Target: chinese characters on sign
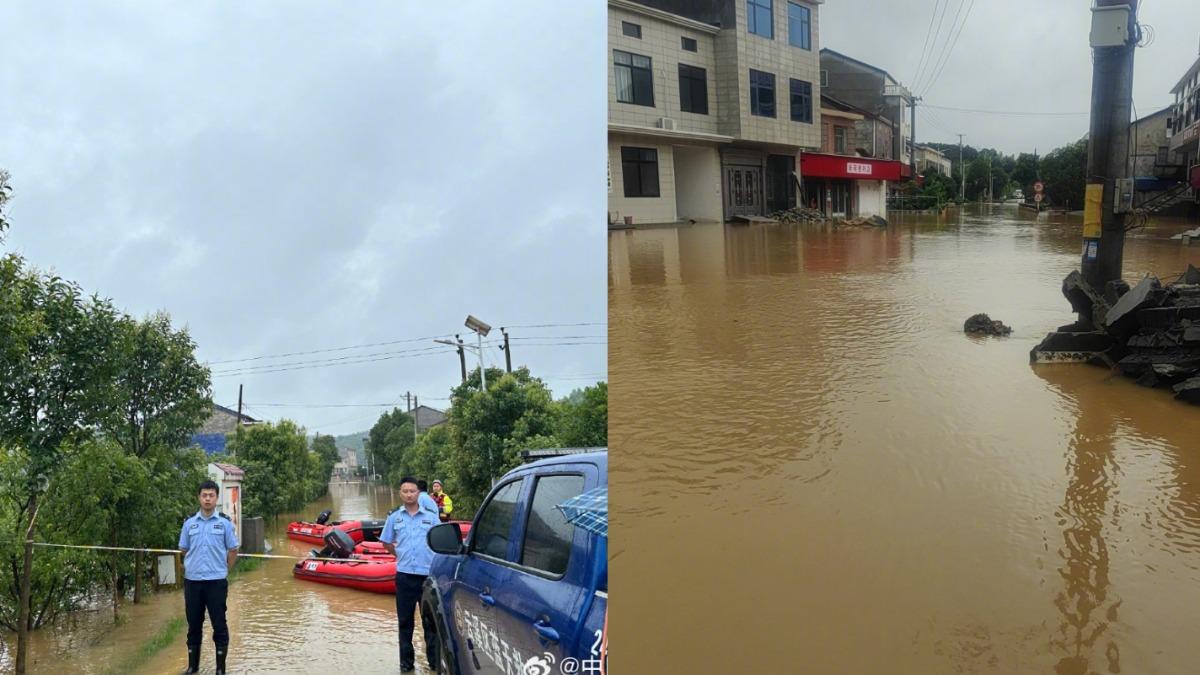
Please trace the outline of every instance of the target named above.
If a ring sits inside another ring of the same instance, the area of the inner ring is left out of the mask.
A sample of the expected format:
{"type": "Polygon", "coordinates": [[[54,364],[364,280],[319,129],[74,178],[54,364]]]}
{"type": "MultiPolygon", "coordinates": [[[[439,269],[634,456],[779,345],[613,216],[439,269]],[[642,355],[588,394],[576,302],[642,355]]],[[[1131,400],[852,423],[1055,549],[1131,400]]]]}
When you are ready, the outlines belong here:
{"type": "Polygon", "coordinates": [[[846,172],[849,174],[866,175],[871,175],[872,171],[871,164],[865,163],[847,162],[846,167],[846,172]]]}

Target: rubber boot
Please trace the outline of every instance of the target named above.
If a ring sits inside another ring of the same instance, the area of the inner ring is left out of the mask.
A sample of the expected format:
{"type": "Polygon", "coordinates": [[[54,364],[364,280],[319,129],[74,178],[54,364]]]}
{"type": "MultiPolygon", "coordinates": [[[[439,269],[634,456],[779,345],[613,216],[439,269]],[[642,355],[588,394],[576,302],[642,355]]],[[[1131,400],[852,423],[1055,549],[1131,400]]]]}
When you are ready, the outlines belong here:
{"type": "Polygon", "coordinates": [[[184,672],[185,674],[194,674],[199,672],[200,649],[196,647],[188,649],[188,668],[184,672]]]}
{"type": "Polygon", "coordinates": [[[225,648],[218,648],[216,652],[216,664],[215,675],[225,675],[226,671],[226,663],[227,647],[225,648]]]}

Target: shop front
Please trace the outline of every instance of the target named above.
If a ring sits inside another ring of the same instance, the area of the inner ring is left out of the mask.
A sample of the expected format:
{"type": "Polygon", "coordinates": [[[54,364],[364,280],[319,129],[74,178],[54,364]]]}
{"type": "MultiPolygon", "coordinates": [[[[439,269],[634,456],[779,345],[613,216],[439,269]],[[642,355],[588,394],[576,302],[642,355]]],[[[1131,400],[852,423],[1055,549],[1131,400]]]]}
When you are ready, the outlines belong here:
{"type": "Polygon", "coordinates": [[[869,217],[875,215],[886,218],[886,202],[887,182],[900,180],[902,167],[899,161],[862,157],[801,152],[800,157],[800,172],[803,177],[803,205],[822,211],[828,217],[837,218],[869,217]]]}

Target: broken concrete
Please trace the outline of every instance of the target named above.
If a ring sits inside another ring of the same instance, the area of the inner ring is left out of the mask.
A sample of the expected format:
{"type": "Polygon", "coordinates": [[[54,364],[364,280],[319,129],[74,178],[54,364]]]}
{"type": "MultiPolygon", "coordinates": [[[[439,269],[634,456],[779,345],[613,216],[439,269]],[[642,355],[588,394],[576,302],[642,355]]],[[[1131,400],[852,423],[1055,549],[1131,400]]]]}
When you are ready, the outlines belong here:
{"type": "Polygon", "coordinates": [[[1131,289],[1121,282],[1107,283],[1103,297],[1087,284],[1076,271],[1063,280],[1063,292],[1080,319],[1047,335],[1046,339],[1031,351],[1031,361],[1040,363],[1069,361],[1089,363],[1117,370],[1147,387],[1173,387],[1179,399],[1200,404],[1200,270],[1190,264],[1188,270],[1176,281],[1164,287],[1155,277],[1147,276],[1131,289]]]}
{"type": "Polygon", "coordinates": [[[981,313],[972,316],[965,321],[964,328],[964,332],[971,334],[979,334],[1000,336],[1009,335],[1013,330],[998,320],[993,320],[986,314],[981,313]]]}

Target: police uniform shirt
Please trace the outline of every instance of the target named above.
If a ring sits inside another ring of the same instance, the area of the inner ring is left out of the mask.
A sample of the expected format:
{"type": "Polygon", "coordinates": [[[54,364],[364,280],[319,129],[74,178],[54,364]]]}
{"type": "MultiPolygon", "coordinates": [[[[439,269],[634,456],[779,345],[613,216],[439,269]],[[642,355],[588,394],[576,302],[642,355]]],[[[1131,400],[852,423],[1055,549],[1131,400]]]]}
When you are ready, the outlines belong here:
{"type": "Polygon", "coordinates": [[[201,511],[184,521],[179,540],[179,548],[186,550],[184,562],[186,580],[195,581],[217,580],[226,578],[228,573],[227,552],[238,547],[239,543],[232,523],[227,516],[214,510],[213,514],[206,519],[201,511]]]}
{"type": "Polygon", "coordinates": [[[389,515],[381,535],[381,541],[393,544],[396,551],[396,572],[417,575],[429,575],[433,554],[427,543],[427,532],[440,522],[435,512],[419,509],[414,516],[402,507],[389,515]]]}
{"type": "Polygon", "coordinates": [[[418,506],[423,510],[431,511],[435,515],[439,513],[439,508],[436,501],[426,492],[420,492],[418,498],[418,506]]]}

